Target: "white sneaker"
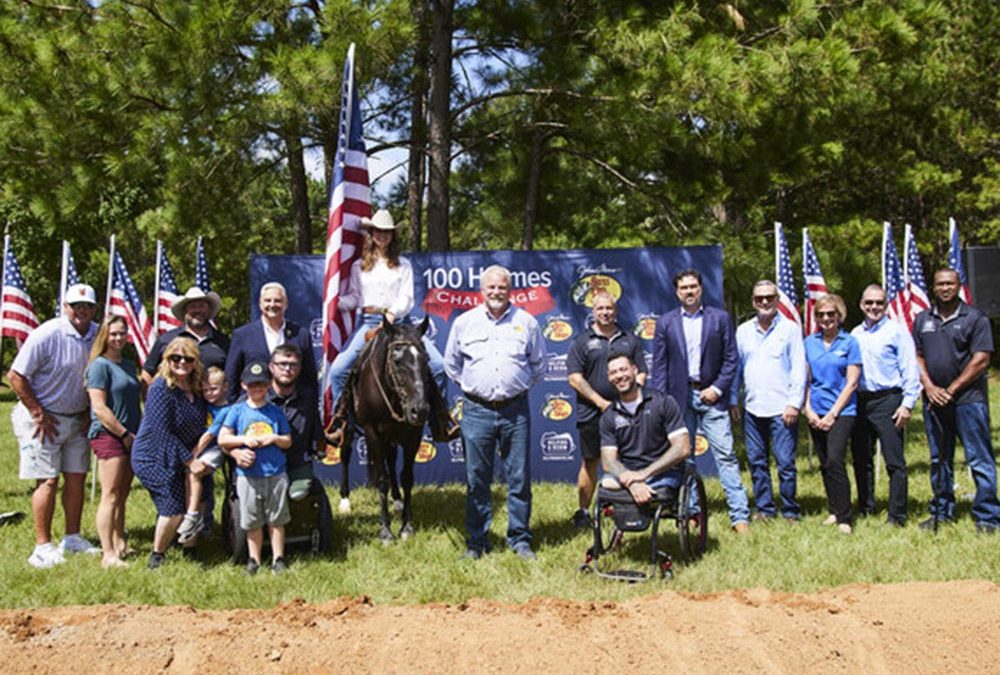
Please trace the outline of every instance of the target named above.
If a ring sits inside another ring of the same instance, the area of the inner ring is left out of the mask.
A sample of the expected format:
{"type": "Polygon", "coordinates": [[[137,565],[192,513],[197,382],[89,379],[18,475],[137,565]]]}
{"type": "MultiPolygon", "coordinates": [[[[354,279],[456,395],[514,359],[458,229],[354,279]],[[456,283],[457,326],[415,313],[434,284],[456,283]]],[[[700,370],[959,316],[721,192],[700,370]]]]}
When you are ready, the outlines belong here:
{"type": "Polygon", "coordinates": [[[66,535],[61,542],[59,547],[64,555],[69,554],[84,553],[92,555],[98,555],[102,553],[102,549],[93,545],[89,541],[78,534],[66,535]]]}
{"type": "Polygon", "coordinates": [[[65,559],[59,548],[50,542],[37,545],[28,560],[29,565],[39,569],[47,569],[65,562],[65,559]]]}

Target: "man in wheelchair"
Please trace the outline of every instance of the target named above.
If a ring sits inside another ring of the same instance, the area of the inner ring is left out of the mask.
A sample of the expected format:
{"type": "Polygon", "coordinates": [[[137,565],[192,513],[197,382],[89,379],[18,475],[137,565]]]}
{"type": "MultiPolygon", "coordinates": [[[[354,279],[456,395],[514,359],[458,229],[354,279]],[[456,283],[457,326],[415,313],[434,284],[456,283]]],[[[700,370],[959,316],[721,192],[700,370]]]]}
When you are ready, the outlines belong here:
{"type": "MultiPolygon", "coordinates": [[[[594,509],[595,541],[582,568],[603,574],[597,563],[600,556],[620,546],[622,531],[643,531],[653,524],[651,562],[663,573],[670,573],[669,557],[657,548],[656,535],[660,517],[670,517],[686,521],[692,511],[685,506],[693,500],[686,484],[690,476],[685,470],[685,460],[691,455],[689,434],[679,407],[671,396],[640,388],[637,382],[638,369],[628,354],[613,353],[608,360],[608,377],[619,397],[601,416],[600,425],[601,456],[604,473],[600,483],[594,509]],[[602,536],[604,519],[610,519],[610,536],[602,536]],[[595,562],[595,570],[590,569],[590,562],[595,562]]],[[[605,575],[633,580],[645,578],[645,574],[620,571],[605,575]]]]}

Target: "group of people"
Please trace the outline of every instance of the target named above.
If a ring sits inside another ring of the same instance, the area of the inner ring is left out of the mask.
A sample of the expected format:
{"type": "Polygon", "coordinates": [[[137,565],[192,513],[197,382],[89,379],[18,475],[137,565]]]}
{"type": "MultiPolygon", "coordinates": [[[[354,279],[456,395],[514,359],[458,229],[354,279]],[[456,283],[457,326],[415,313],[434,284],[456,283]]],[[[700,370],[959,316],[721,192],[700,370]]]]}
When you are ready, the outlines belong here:
{"type": "Polygon", "coordinates": [[[695,435],[701,433],[708,442],[726,499],[731,527],[737,533],[748,533],[750,524],[779,518],[796,525],[803,514],[796,496],[798,419],[805,416],[821,470],[829,511],[824,523],[850,535],[854,517],[874,514],[874,441],[879,440],[889,479],[888,524],[903,527],[908,519],[908,483],[903,431],[922,392],[925,424],[930,449],[931,517],[919,524],[925,529],[955,520],[954,457],[956,438],[961,439],[976,488],[971,512],[978,532],[993,533],[1000,527],[995,459],[989,434],[986,375],[994,343],[988,318],[958,298],[960,282],[956,271],[942,268],[934,276],[934,305],[916,318],[912,333],[888,315],[885,289],[873,284],[864,289],[860,304],[865,320],[849,333],[842,327],[848,311],[842,298],[831,293],[818,299],[813,310],[819,330],[803,339],[798,324],[778,312],[779,291],[774,281],[760,280],[753,288],[754,317],[735,329],[727,312],[702,304],[702,276],[694,269],[677,273],[673,282],[681,306],[659,317],[653,340],[653,360],[648,373],[636,338],[616,323],[614,298],[601,292],[593,296],[593,322],[574,342],[567,359],[570,385],[577,391],[582,464],[578,479],[579,508],[572,518],[577,527],[587,527],[599,460],[605,469],[604,487],[629,490],[637,502],[647,501],[661,484],[675,486],[680,479],[679,464],[689,456],[695,435]],[[733,447],[732,423],[742,421],[755,510],[753,515],[733,447]],[[851,488],[844,462],[851,448],[858,505],[852,511],[851,488]],[[778,498],[773,493],[770,462],[773,455],[778,475],[778,498]]]}
{"type": "Polygon", "coordinates": [[[280,283],[266,283],[260,291],[261,318],[235,330],[232,341],[212,325],[222,305],[219,296],[193,287],[170,308],[182,325],[159,336],[141,368],[122,355],[129,332],[125,318],[110,315],[98,326],[94,321],[97,305],[94,289],[79,283],[67,289],[61,314],[30,333],[7,374],[19,401],[11,415],[20,450],[20,478],[37,481],[32,500],[36,544],[27,562],[34,567],[47,568],[64,562],[69,553],[99,554],[105,568],[123,567],[134,552],[126,539],[125,510],[134,476],[149,492],[157,513],[149,568],[159,568],[176,534],[187,555],[193,555],[200,534],[211,534],[214,486],[212,475],[228,454],[235,462],[240,524],[246,530],[253,573],[261,563],[263,525],[269,525],[273,572],[284,571],[283,526],[289,521],[288,493],[307,489],[312,477],[310,456],[323,451],[324,443],[318,416],[316,371],[308,331],[284,319],[289,298],[280,283]],[[89,469],[91,449],[97,459],[101,494],[96,516],[99,548],[80,535],[85,475],[89,469]],[[52,539],[52,524],[60,475],[63,479],[62,500],[66,533],[57,546],[52,539]]]}
{"type": "MultiPolygon", "coordinates": [[[[567,357],[569,383],[578,394],[577,420],[582,458],[574,525],[586,528],[601,464],[606,489],[627,490],[637,502],[646,502],[661,488],[677,487],[698,433],[707,438],[725,495],[733,531],[746,534],[751,522],[779,518],[795,524],[803,515],[795,494],[798,417],[807,420],[828,497],[828,523],[850,534],[854,516],[874,513],[874,438],[880,442],[890,481],[888,522],[901,527],[909,517],[903,431],[921,391],[931,456],[932,516],[922,527],[954,520],[953,460],[956,437],[961,438],[977,489],[972,511],[979,532],[994,532],[1000,525],[995,462],[988,427],[986,373],[993,347],[989,322],[980,311],[958,300],[958,274],[947,268],[934,274],[934,306],[917,317],[912,335],[886,315],[886,294],[879,285],[868,286],[860,302],[866,320],[849,334],[843,328],[847,307],[838,295],[825,295],[814,304],[818,331],[803,340],[798,326],[778,312],[778,289],[772,281],[760,280],[752,290],[756,316],[735,329],[727,311],[702,304],[702,276],[689,268],[673,278],[679,306],[657,320],[650,368],[637,337],[617,323],[616,298],[600,290],[591,296],[593,321],[579,334],[567,357]],[[731,422],[742,420],[755,509],[753,516],[734,449],[731,422]],[[844,457],[852,446],[858,509],[853,513],[844,457]],[[770,455],[778,469],[779,499],[772,494],[770,455]]],[[[236,329],[231,341],[212,324],[222,305],[218,296],[193,287],[171,307],[182,325],[158,337],[141,369],[123,356],[128,324],[116,315],[95,326],[96,298],[93,288],[78,283],[67,290],[61,316],[44,323],[27,338],[8,375],[19,401],[11,416],[20,447],[20,477],[37,482],[32,498],[36,545],[28,562],[41,569],[62,563],[70,553],[100,553],[105,567],[120,567],[133,552],[125,537],[125,508],[134,473],[150,494],[158,514],[148,567],[159,568],[175,535],[190,555],[200,534],[212,532],[213,474],[228,454],[236,464],[241,524],[248,534],[250,574],[262,565],[263,525],[269,526],[274,572],[284,571],[283,526],[288,520],[288,494],[312,479],[310,456],[325,451],[317,404],[317,375],[307,329],[284,320],[289,298],[280,283],[267,283],[259,293],[260,319],[236,329]],[[79,535],[85,483],[91,448],[97,458],[102,497],[97,510],[98,548],[79,535]],[[60,473],[66,533],[58,546],[52,542],[52,523],[60,473]]],[[[455,319],[442,356],[428,339],[432,434],[439,441],[462,435],[467,479],[465,559],[477,560],[490,551],[493,465],[499,453],[508,487],[506,546],[525,560],[537,559],[532,547],[529,390],[544,374],[545,340],[533,315],[511,304],[511,271],[493,264],[481,276],[482,303],[455,319]],[[460,387],[463,403],[460,428],[452,422],[443,395],[446,375],[460,387]]],[[[360,311],[359,328],[330,368],[330,386],[339,395],[371,329],[404,318],[413,306],[413,269],[402,255],[390,213],[381,211],[362,221],[365,239],[361,263],[354,266],[344,308],[360,311]]]]}

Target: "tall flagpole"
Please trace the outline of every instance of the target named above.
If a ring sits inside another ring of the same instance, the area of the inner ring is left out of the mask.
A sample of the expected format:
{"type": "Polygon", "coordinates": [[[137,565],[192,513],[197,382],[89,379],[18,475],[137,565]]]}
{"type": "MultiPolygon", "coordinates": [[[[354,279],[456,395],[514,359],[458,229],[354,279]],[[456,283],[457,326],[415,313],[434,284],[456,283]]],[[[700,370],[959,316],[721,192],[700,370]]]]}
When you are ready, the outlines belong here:
{"type": "Polygon", "coordinates": [[[109,315],[109,310],[111,303],[115,250],[115,236],[113,233],[110,238],[109,255],[109,264],[107,278],[105,308],[105,316],[109,315]]]}
{"type": "MultiPolygon", "coordinates": [[[[2,276],[0,279],[6,280],[6,265],[10,243],[9,230],[9,223],[5,225],[4,232],[3,262],[2,265],[2,276]]],[[[5,321],[5,301],[0,297],[0,368],[3,364],[3,344],[2,333],[5,321]]],[[[1,297],[4,291],[0,290],[1,297]]]]}
{"type": "Polygon", "coordinates": [[[162,244],[162,240],[157,240],[156,254],[155,275],[153,311],[153,333],[151,337],[150,344],[159,336],[159,308],[160,286],[162,244]]]}
{"type": "Polygon", "coordinates": [[[64,302],[68,273],[68,267],[69,245],[67,241],[63,239],[62,246],[62,255],[59,294],[58,299],[58,303],[56,312],[57,316],[61,315],[64,302]]]}

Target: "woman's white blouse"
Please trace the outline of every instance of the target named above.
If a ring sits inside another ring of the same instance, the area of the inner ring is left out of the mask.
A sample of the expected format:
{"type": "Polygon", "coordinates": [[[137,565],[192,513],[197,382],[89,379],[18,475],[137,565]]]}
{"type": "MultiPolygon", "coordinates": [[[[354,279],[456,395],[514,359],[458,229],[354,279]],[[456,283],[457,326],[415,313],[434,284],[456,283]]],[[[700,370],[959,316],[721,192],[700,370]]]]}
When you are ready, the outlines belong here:
{"type": "Polygon", "coordinates": [[[414,290],[412,266],[407,258],[399,257],[399,266],[389,269],[384,258],[379,258],[371,270],[361,271],[360,260],[352,266],[350,278],[350,290],[341,298],[340,307],[345,310],[352,310],[362,307],[376,307],[392,313],[395,318],[402,318],[410,312],[414,304],[414,290]]]}

